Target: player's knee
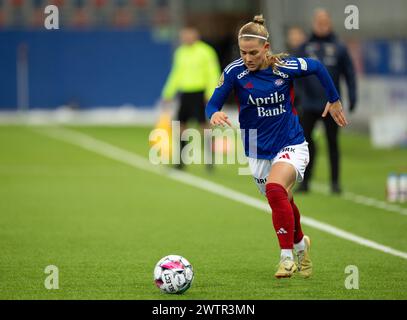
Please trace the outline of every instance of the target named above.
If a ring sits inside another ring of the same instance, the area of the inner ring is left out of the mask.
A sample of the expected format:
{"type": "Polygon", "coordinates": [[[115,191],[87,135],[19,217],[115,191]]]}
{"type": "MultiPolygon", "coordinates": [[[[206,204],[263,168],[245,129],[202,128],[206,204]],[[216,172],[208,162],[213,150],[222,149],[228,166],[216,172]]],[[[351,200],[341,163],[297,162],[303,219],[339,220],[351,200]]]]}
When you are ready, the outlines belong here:
{"type": "Polygon", "coordinates": [[[266,195],[270,203],[270,204],[281,200],[288,199],[288,195],[287,191],[284,187],[284,186],[278,183],[275,183],[271,182],[266,184],[266,195]]]}

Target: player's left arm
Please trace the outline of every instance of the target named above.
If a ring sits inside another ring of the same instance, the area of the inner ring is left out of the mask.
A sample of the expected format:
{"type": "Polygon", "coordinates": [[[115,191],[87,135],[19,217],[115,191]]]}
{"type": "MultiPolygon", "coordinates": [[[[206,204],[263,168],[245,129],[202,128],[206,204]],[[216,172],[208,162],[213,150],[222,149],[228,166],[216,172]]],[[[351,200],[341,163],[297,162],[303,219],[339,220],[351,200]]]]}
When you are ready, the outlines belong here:
{"type": "Polygon", "coordinates": [[[326,68],[320,61],[310,58],[290,58],[289,63],[278,66],[279,70],[289,74],[293,77],[299,77],[311,75],[316,75],[324,88],[328,99],[325,109],[321,117],[325,117],[329,112],[337,124],[342,127],[348,124],[343,109],[338,92],[333,82],[333,81],[326,68]]]}

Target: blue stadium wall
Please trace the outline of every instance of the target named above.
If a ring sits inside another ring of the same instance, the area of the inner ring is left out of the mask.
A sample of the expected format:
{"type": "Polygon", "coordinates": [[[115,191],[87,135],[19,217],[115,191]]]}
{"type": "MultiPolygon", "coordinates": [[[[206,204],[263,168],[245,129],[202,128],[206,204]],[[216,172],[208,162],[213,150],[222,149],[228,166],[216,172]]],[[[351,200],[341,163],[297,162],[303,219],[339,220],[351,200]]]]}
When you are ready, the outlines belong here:
{"type": "Polygon", "coordinates": [[[29,89],[29,108],[51,109],[66,104],[75,103],[81,108],[87,108],[128,104],[145,107],[152,106],[158,99],[166,77],[170,69],[172,50],[170,43],[155,40],[151,31],[57,31],[6,31],[0,32],[0,110],[17,109],[17,51],[20,44],[26,44],[28,49],[29,89]]]}

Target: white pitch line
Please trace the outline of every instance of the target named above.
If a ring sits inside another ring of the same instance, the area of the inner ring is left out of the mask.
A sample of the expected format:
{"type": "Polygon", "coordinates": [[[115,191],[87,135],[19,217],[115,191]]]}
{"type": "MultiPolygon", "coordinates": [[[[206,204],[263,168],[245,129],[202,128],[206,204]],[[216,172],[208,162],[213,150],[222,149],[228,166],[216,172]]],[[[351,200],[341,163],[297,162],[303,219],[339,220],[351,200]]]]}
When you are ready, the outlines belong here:
{"type": "MultiPolygon", "coordinates": [[[[131,166],[140,169],[168,177],[169,178],[209,192],[217,195],[264,211],[270,214],[270,208],[266,202],[200,177],[195,176],[184,172],[173,169],[165,169],[161,167],[152,165],[147,159],[138,155],[79,132],[67,129],[55,128],[56,129],[34,130],[52,138],[64,141],[71,144],[78,146],[84,149],[131,166]]],[[[395,256],[407,259],[407,253],[392,248],[353,234],[325,223],[319,221],[302,215],[300,220],[303,224],[324,232],[355,243],[395,256]]]]}
{"type": "MultiPolygon", "coordinates": [[[[403,215],[407,215],[407,209],[402,207],[395,204],[390,204],[384,201],[376,199],[346,191],[340,196],[342,199],[378,209],[385,210],[391,212],[397,213],[403,215]]],[[[330,194],[329,187],[323,184],[313,182],[311,185],[313,191],[326,195],[330,194]]]]}

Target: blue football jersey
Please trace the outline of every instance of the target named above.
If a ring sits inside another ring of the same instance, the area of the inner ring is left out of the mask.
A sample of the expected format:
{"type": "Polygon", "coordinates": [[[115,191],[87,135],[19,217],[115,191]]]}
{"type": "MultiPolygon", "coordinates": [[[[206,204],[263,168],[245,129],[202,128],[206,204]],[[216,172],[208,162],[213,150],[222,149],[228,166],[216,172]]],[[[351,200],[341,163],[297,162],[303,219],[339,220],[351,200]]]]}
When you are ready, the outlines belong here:
{"type": "Polygon", "coordinates": [[[319,61],[308,58],[289,58],[282,60],[275,69],[269,68],[252,72],[247,69],[242,59],[235,60],[225,68],[219,83],[206,107],[206,115],[210,119],[214,113],[220,110],[233,89],[239,109],[239,119],[246,156],[261,159],[273,159],[281,149],[287,146],[299,144],[305,141],[303,131],[298,118],[297,112],[293,104],[294,97],[293,84],[293,78],[314,74],[318,77],[325,90],[328,102],[336,102],[340,97],[326,69],[319,61]]]}

